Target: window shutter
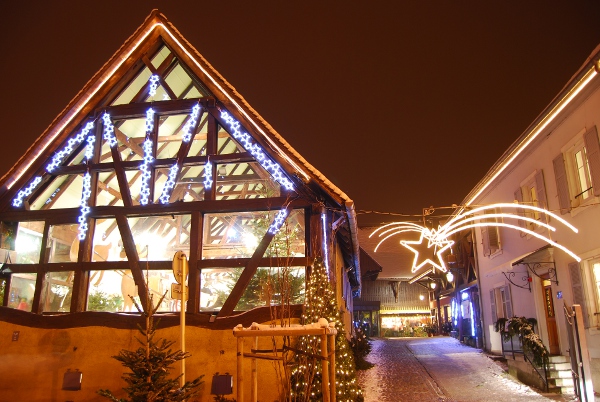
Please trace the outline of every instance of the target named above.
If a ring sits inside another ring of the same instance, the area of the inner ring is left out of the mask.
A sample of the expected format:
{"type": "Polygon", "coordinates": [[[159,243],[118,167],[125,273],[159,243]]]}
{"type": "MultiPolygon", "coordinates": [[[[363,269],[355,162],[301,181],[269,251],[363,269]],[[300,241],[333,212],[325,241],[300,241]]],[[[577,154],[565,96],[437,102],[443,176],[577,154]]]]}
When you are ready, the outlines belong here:
{"type": "Polygon", "coordinates": [[[581,306],[583,314],[584,326],[585,328],[589,328],[589,321],[588,312],[586,307],[585,298],[583,287],[583,283],[581,277],[580,265],[576,262],[569,263],[569,270],[573,294],[573,304],[578,304],[581,306]]]}
{"type": "Polygon", "coordinates": [[[481,229],[482,238],[483,254],[485,256],[489,256],[490,254],[490,245],[488,229],[489,228],[483,227],[481,229]]]}
{"type": "Polygon", "coordinates": [[[498,319],[497,315],[496,304],[495,293],[495,289],[491,289],[490,292],[491,309],[492,317],[492,322],[495,323],[496,323],[498,319]]]}
{"type": "Polygon", "coordinates": [[[505,291],[504,289],[505,295],[505,305],[508,319],[512,318],[514,316],[512,308],[511,295],[510,291],[510,287],[509,285],[505,285],[505,291]]]}
{"type": "Polygon", "coordinates": [[[571,207],[569,190],[565,165],[564,162],[563,155],[562,153],[553,159],[553,164],[555,177],[557,188],[558,197],[561,215],[571,211],[571,207]]]}
{"type": "Polygon", "coordinates": [[[584,141],[586,150],[586,154],[590,171],[591,181],[592,181],[593,193],[596,196],[600,196],[600,144],[596,127],[595,125],[593,128],[587,131],[584,135],[584,141]]]}
{"type": "Polygon", "coordinates": [[[535,173],[535,182],[536,192],[539,203],[539,208],[549,209],[547,202],[547,200],[545,188],[543,175],[543,171],[541,170],[535,173]]]}
{"type": "MultiPolygon", "coordinates": [[[[523,202],[523,196],[521,187],[520,187],[515,190],[514,195],[514,199],[520,204],[524,203],[523,202]]],[[[519,218],[518,223],[518,225],[522,228],[527,228],[527,223],[519,218]]],[[[524,211],[522,209],[518,208],[517,210],[517,214],[522,217],[526,216],[525,215],[524,211]]],[[[521,237],[527,236],[525,232],[520,232],[521,237]]]]}

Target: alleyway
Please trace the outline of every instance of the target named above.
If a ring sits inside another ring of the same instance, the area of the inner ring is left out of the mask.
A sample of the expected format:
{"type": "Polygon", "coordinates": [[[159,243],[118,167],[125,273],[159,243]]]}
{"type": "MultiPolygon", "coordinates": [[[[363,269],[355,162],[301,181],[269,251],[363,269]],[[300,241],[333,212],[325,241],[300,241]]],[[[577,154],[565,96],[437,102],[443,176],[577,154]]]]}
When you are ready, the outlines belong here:
{"type": "Polygon", "coordinates": [[[378,339],[372,340],[373,350],[367,357],[368,361],[375,363],[375,367],[365,371],[359,371],[359,380],[365,394],[365,402],[440,401],[456,402],[468,401],[505,402],[571,400],[557,395],[543,396],[504,373],[503,369],[479,350],[461,344],[452,337],[434,337],[432,338],[412,338],[378,339]]]}

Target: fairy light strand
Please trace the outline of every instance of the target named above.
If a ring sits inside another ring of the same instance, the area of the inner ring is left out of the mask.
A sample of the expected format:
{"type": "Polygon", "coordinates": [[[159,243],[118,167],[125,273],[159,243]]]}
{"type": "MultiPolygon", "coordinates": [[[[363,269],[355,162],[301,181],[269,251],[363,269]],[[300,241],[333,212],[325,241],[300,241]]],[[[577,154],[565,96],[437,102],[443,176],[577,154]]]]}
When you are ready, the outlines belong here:
{"type": "Polygon", "coordinates": [[[174,187],[176,182],[177,175],[179,171],[179,166],[175,163],[169,170],[169,174],[161,193],[160,200],[161,204],[168,204],[170,200],[171,191],[174,187]]]}
{"type": "Polygon", "coordinates": [[[153,142],[150,138],[150,135],[154,127],[154,111],[151,107],[146,113],[145,125],[146,135],[146,139],[143,144],[144,158],[139,170],[142,172],[140,194],[140,205],[146,205],[149,203],[150,189],[150,182],[152,174],[152,170],[151,165],[154,161],[153,152],[153,142]]]}
{"type": "Polygon", "coordinates": [[[182,138],[183,142],[188,143],[191,139],[192,135],[192,131],[195,126],[199,116],[200,112],[200,105],[196,104],[193,108],[188,120],[185,125],[183,129],[184,132],[182,138]]]}
{"type": "Polygon", "coordinates": [[[156,94],[158,86],[159,78],[159,76],[155,74],[153,74],[149,79],[149,95],[153,98],[156,94]]]}
{"type": "Polygon", "coordinates": [[[46,172],[51,173],[59,166],[60,166],[65,158],[72,153],[75,146],[81,144],[86,138],[90,130],[92,130],[94,126],[94,122],[88,122],[81,132],[74,137],[68,140],[68,141],[64,148],[56,153],[52,158],[51,162],[46,166],[46,172]]]}
{"type": "Polygon", "coordinates": [[[105,112],[102,117],[103,121],[104,130],[103,131],[103,136],[104,140],[108,143],[111,148],[117,145],[117,140],[114,134],[114,126],[112,122],[109,114],[105,112]]]}
{"type": "Polygon", "coordinates": [[[204,168],[204,174],[205,178],[203,183],[204,185],[205,190],[207,190],[211,189],[213,183],[212,172],[212,163],[208,160],[204,168]]]}
{"type": "Polygon", "coordinates": [[[12,204],[15,207],[20,207],[23,203],[24,198],[25,198],[32,194],[33,190],[37,187],[42,180],[42,176],[37,176],[31,181],[27,187],[19,191],[19,192],[15,198],[13,199],[12,204]]]}
{"type": "Polygon", "coordinates": [[[277,214],[274,219],[273,223],[269,226],[268,232],[272,234],[277,234],[280,230],[281,227],[284,223],[288,215],[288,211],[285,209],[281,209],[277,214]]]}
{"type": "Polygon", "coordinates": [[[266,154],[260,146],[253,141],[251,136],[248,133],[242,132],[240,123],[233,118],[227,111],[221,111],[221,117],[229,126],[232,136],[253,156],[254,156],[261,166],[271,174],[275,180],[287,190],[293,190],[295,185],[288,179],[280,165],[268,158],[266,154]]]}

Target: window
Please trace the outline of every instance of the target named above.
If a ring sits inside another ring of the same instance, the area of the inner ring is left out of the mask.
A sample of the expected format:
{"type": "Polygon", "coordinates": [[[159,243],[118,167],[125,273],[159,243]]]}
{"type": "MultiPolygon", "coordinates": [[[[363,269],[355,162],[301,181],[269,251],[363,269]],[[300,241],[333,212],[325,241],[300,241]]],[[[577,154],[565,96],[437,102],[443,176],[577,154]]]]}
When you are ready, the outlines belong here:
{"type": "Polygon", "coordinates": [[[500,318],[511,318],[514,316],[512,308],[510,289],[509,285],[505,285],[491,290],[490,291],[491,306],[492,316],[492,320],[494,323],[500,318]]]}
{"type": "MultiPolygon", "coordinates": [[[[481,228],[482,240],[483,252],[484,256],[492,256],[500,252],[501,252],[501,248],[499,231],[499,227],[495,226],[485,226],[481,228]]],[[[495,223],[501,221],[500,218],[488,218],[486,219],[481,221],[483,222],[495,223]]],[[[501,209],[497,208],[494,211],[494,213],[501,213],[501,209]]]]}
{"type": "Polygon", "coordinates": [[[596,126],[587,131],[583,131],[562,149],[563,152],[554,158],[553,164],[561,214],[569,212],[572,208],[576,208],[589,202],[596,196],[600,196],[600,145],[596,126]]]}
{"type": "MultiPolygon", "coordinates": [[[[521,183],[520,187],[515,190],[514,197],[517,202],[527,205],[542,208],[548,208],[543,174],[543,170],[536,170],[521,183]]],[[[518,210],[517,213],[522,216],[526,216],[531,219],[536,220],[544,219],[543,215],[537,211],[524,211],[518,210]]],[[[534,223],[520,220],[518,223],[520,227],[535,231],[539,226],[534,223]]],[[[521,237],[526,236],[526,233],[521,232],[521,237]]]]}

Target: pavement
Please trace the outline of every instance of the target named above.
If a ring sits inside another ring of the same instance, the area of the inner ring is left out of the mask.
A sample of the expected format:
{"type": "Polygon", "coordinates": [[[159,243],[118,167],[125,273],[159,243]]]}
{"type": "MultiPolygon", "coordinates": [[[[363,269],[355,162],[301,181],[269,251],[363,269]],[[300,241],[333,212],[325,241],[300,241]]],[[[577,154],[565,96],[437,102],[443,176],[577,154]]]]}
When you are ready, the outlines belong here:
{"type": "Polygon", "coordinates": [[[481,350],[466,346],[451,337],[433,337],[429,338],[371,338],[372,350],[365,360],[375,364],[374,368],[358,372],[358,379],[365,396],[365,402],[466,402],[477,401],[494,402],[551,401],[572,401],[574,396],[550,394],[544,394],[520,382],[509,375],[503,365],[491,359],[481,350]]]}

